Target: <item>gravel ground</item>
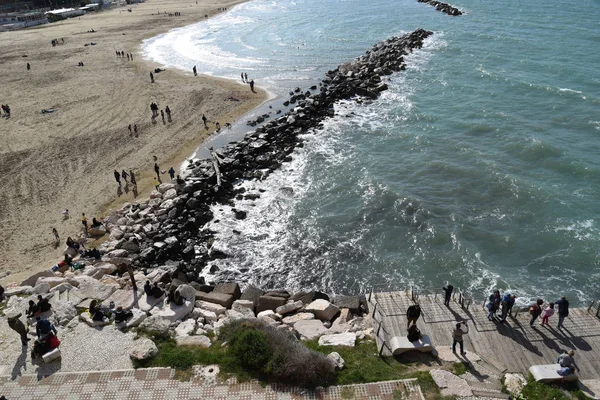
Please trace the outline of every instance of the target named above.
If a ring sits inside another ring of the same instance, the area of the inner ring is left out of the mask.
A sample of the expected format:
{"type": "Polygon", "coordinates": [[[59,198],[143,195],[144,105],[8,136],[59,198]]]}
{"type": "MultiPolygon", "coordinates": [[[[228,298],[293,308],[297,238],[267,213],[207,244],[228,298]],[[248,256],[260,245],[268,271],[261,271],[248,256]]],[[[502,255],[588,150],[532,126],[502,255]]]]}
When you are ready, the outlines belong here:
{"type": "Polygon", "coordinates": [[[26,348],[21,347],[19,335],[9,328],[5,317],[0,317],[0,375],[10,375],[14,378],[20,374],[37,374],[41,376],[48,375],[58,371],[65,372],[125,369],[132,368],[129,353],[133,346],[134,333],[124,333],[116,329],[111,325],[100,328],[93,328],[80,321],[74,328],[58,328],[58,337],[61,341],[60,350],[61,348],[62,359],[46,364],[40,359],[36,360],[36,364],[32,364],[30,353],[35,332],[30,333],[31,345],[26,348]]]}

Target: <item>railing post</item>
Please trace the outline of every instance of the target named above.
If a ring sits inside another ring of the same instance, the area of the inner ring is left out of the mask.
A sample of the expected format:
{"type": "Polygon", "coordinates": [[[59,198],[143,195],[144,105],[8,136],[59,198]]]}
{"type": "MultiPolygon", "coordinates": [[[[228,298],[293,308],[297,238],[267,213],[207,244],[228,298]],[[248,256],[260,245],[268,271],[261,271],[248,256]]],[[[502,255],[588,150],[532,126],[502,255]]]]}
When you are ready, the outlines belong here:
{"type": "Polygon", "coordinates": [[[596,313],[596,317],[600,317],[600,303],[599,301],[598,306],[596,313]]]}
{"type": "Polygon", "coordinates": [[[596,301],[592,301],[589,306],[587,310],[588,314],[594,305],[596,303],[594,302],[596,301]]]}
{"type": "Polygon", "coordinates": [[[371,301],[371,297],[373,293],[373,288],[371,288],[369,295],[368,301],[370,302],[371,301]]]}
{"type": "Polygon", "coordinates": [[[373,308],[372,318],[374,318],[378,303],[375,303],[374,307],[373,308]]]}
{"type": "Polygon", "coordinates": [[[378,337],[382,326],[382,322],[380,320],[378,328],[376,335],[376,337],[378,337]]]}

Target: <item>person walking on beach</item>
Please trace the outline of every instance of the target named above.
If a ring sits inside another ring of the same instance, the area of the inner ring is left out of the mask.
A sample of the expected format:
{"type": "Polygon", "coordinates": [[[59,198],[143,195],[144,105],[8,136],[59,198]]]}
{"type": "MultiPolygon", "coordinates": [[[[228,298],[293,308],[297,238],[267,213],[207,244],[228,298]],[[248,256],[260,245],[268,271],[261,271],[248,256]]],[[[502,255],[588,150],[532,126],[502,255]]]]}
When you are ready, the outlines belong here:
{"type": "Polygon", "coordinates": [[[241,73],[241,79],[243,83],[246,83],[244,77],[244,73],[241,73]]]}
{"type": "Polygon", "coordinates": [[[121,179],[121,177],[118,171],[115,168],[114,173],[114,175],[115,179],[119,186],[120,187],[121,185],[120,177],[121,179]]]}
{"type": "Polygon", "coordinates": [[[160,112],[163,124],[165,124],[165,114],[163,110],[160,111],[160,112]]]}
{"type": "Polygon", "coordinates": [[[138,131],[137,124],[134,124],[134,133],[135,137],[138,137],[138,131]]]}
{"type": "Polygon", "coordinates": [[[158,179],[156,178],[158,177],[154,177],[154,184],[157,191],[159,188],[160,183],[158,179]]]}
{"type": "Polygon", "coordinates": [[[151,82],[152,83],[156,82],[154,80],[154,76],[152,72],[150,72],[150,76],[151,82]]]}
{"type": "Polygon", "coordinates": [[[421,314],[421,310],[419,305],[418,304],[414,304],[410,306],[409,306],[406,312],[407,322],[407,328],[410,327],[411,323],[415,325],[416,325],[417,321],[421,314]]]}
{"type": "Polygon", "coordinates": [[[208,129],[207,120],[206,116],[203,113],[202,118],[202,119],[205,129],[208,129]]]}
{"type": "Polygon", "coordinates": [[[171,179],[172,181],[175,177],[175,171],[173,167],[171,167],[168,172],[171,179]]]}
{"type": "Polygon", "coordinates": [[[127,172],[123,169],[121,173],[121,176],[126,183],[127,185],[127,179],[129,175],[128,176],[127,172]]]}
{"type": "Polygon", "coordinates": [[[129,172],[130,180],[133,185],[136,185],[136,180],[135,175],[133,171],[134,170],[130,170],[129,172]]]}
{"type": "Polygon", "coordinates": [[[130,60],[129,53],[127,53],[127,60],[129,61],[130,60]]]}
{"type": "Polygon", "coordinates": [[[158,179],[160,180],[160,170],[159,165],[155,162],[154,166],[154,170],[158,179]]]}
{"type": "Polygon", "coordinates": [[[19,318],[21,314],[7,318],[7,320],[9,327],[20,335],[22,346],[27,346],[30,339],[27,335],[27,330],[24,324],[19,318]]]}
{"type": "Polygon", "coordinates": [[[194,76],[197,76],[197,70],[195,65],[194,64],[193,70],[194,76]]]}
{"type": "Polygon", "coordinates": [[[460,347],[460,351],[461,355],[465,355],[466,353],[464,350],[464,342],[463,335],[467,334],[468,330],[467,321],[463,321],[458,323],[457,323],[455,328],[452,333],[453,341],[452,349],[453,353],[456,353],[456,344],[458,343],[460,347]],[[465,328],[463,331],[463,327],[465,328]]]}
{"type": "Polygon", "coordinates": [[[26,67],[28,71],[32,69],[31,68],[30,63],[28,63],[27,62],[26,67]]]}
{"type": "Polygon", "coordinates": [[[541,299],[537,299],[536,303],[535,303],[529,307],[529,312],[532,317],[530,321],[530,326],[533,326],[536,319],[541,315],[542,311],[542,306],[545,302],[541,299]]]}
{"type": "Polygon", "coordinates": [[[251,91],[254,93],[256,93],[254,89],[254,80],[251,80],[249,83],[251,91]]]}
{"type": "Polygon", "coordinates": [[[221,129],[220,124],[219,122],[216,122],[216,132],[220,132],[221,129]]]}
{"type": "Polygon", "coordinates": [[[558,307],[558,323],[557,327],[558,329],[562,329],[564,320],[569,314],[569,302],[567,301],[565,296],[563,296],[555,303],[558,307]]]}
{"type": "Polygon", "coordinates": [[[554,303],[550,302],[543,311],[542,314],[541,325],[548,325],[548,321],[550,316],[554,315],[554,303]]]}
{"type": "Polygon", "coordinates": [[[54,226],[52,229],[52,232],[54,236],[55,241],[57,244],[60,240],[60,238],[58,232],[54,226]]]}
{"type": "Polygon", "coordinates": [[[87,217],[86,219],[85,213],[82,213],[82,217],[81,220],[82,224],[84,227],[84,231],[87,232],[88,226],[87,221],[87,217]]]}
{"type": "Polygon", "coordinates": [[[130,123],[128,126],[129,133],[130,131],[130,136],[132,136],[132,126],[130,123]]]}
{"type": "Polygon", "coordinates": [[[168,105],[167,107],[166,105],[165,112],[167,115],[167,119],[169,123],[172,122],[171,115],[171,111],[168,105]]]}
{"type": "Polygon", "coordinates": [[[250,83],[248,81],[248,77],[247,73],[244,73],[244,76],[246,83],[250,83]]]}
{"type": "Polygon", "coordinates": [[[449,306],[450,301],[453,290],[453,286],[448,283],[450,282],[446,282],[446,286],[445,286],[442,288],[445,292],[444,305],[449,306]]]}
{"type": "Polygon", "coordinates": [[[130,53],[130,58],[132,62],[133,60],[133,55],[134,54],[130,53]]]}

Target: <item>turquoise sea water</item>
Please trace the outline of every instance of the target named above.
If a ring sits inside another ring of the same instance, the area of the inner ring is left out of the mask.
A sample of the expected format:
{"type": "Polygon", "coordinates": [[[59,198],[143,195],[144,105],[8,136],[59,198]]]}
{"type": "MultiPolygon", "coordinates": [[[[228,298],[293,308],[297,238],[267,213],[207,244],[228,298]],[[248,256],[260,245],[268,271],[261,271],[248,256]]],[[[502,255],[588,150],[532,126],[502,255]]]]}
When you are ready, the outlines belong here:
{"type": "MultiPolygon", "coordinates": [[[[243,183],[249,191],[266,190],[257,202],[239,201],[235,207],[249,211],[247,220],[234,221],[230,207],[214,207],[218,221],[209,227],[218,231],[216,245],[233,256],[218,263],[220,277],[236,278],[269,287],[317,288],[338,293],[356,292],[374,285],[416,285],[425,289],[441,287],[447,280],[480,298],[492,287],[512,290],[525,300],[538,296],[551,299],[564,294],[577,303],[600,297],[600,156],[600,9],[598,1],[569,2],[515,1],[506,4],[468,0],[451,3],[466,13],[460,17],[450,17],[414,0],[255,0],[236,7],[224,15],[150,39],[142,47],[146,56],[170,67],[176,67],[238,79],[241,71],[274,93],[285,96],[291,88],[315,85],[326,71],[361,54],[378,41],[419,28],[435,31],[424,48],[407,57],[408,69],[390,77],[390,90],[369,104],[342,103],[337,106],[337,116],[325,122],[325,129],[307,134],[305,147],[296,151],[292,162],[263,182],[243,183]]],[[[271,103],[273,110],[281,108],[282,96],[271,103]]],[[[234,130],[245,130],[241,123],[234,130]]]]}

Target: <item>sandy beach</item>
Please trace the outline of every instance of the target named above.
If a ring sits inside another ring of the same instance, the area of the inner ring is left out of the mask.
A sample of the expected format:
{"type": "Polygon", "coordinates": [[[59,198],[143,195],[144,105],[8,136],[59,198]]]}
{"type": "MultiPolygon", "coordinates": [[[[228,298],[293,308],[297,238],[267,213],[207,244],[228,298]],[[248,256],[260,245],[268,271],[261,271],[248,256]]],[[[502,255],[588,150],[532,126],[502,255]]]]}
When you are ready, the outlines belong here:
{"type": "MultiPolygon", "coordinates": [[[[142,40],[178,27],[194,23],[217,13],[220,7],[231,7],[241,1],[203,0],[151,0],[145,3],[116,8],[26,30],[0,33],[0,65],[3,77],[0,103],[11,105],[11,119],[0,119],[0,135],[3,145],[0,149],[0,172],[4,182],[0,195],[0,274],[3,283],[20,281],[33,273],[50,268],[61,256],[67,236],[77,237],[81,232],[81,214],[85,213],[89,221],[134,200],[132,190],[118,197],[113,170],[136,171],[139,199],[146,198],[153,187],[153,155],[157,157],[161,170],[176,169],[215,128],[214,122],[231,122],[262,103],[268,97],[264,91],[251,92],[248,86],[228,80],[200,75],[174,70],[169,70],[155,74],[155,83],[151,84],[149,72],[160,66],[143,60],[139,53],[142,40]],[[151,123],[150,102],[163,109],[168,105],[172,113],[172,123],[163,124],[159,116],[155,125],[151,123]],[[134,54],[134,62],[116,56],[116,50],[134,54]],[[60,246],[54,247],[53,226],[60,232],[60,246]],[[139,137],[130,136],[129,124],[138,126],[139,137]],[[209,120],[209,130],[204,129],[201,119],[203,113],[209,120]],[[68,208],[71,218],[64,221],[60,212],[68,208]],[[61,43],[54,48],[50,43],[55,37],[61,43]],[[42,113],[42,109],[54,109],[53,113],[42,113]],[[177,11],[182,16],[168,16],[177,11]],[[26,63],[31,63],[31,70],[26,70],[26,63]]],[[[169,181],[168,175],[164,173],[162,180],[169,181]]]]}

